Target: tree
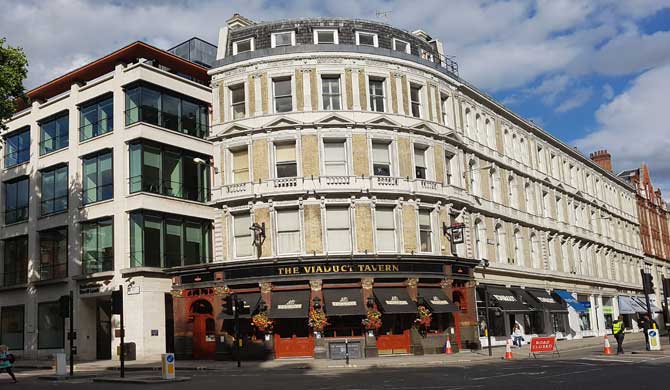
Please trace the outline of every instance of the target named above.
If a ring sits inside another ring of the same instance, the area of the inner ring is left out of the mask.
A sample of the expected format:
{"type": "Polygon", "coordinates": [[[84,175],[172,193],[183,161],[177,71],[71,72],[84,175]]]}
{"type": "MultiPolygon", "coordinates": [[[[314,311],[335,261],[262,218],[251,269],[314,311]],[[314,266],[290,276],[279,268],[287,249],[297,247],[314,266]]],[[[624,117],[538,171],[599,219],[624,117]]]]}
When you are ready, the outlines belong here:
{"type": "Polygon", "coordinates": [[[24,98],[24,90],[23,82],[27,75],[27,68],[28,62],[24,52],[21,48],[15,48],[5,44],[6,38],[0,38],[0,130],[6,129],[5,121],[13,115],[16,109],[17,99],[24,98]]]}

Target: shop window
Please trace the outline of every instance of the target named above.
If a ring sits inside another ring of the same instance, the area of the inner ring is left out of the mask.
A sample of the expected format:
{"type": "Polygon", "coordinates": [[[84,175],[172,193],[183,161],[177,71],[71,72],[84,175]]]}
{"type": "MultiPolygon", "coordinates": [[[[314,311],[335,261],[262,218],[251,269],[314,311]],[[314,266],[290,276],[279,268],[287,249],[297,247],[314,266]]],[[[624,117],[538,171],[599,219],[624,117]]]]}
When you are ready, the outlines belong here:
{"type": "Polygon", "coordinates": [[[41,171],[41,213],[42,216],[56,213],[66,211],[68,207],[68,167],[62,165],[57,167],[48,169],[41,171]]]}
{"type": "Polygon", "coordinates": [[[24,350],[24,305],[18,305],[16,306],[5,306],[0,309],[0,342],[3,344],[8,346],[9,350],[24,350]]]}
{"type": "Polygon", "coordinates": [[[38,304],[38,349],[59,349],[64,348],[64,319],[61,315],[59,301],[54,302],[46,302],[38,304]]]}
{"type": "Polygon", "coordinates": [[[4,164],[6,168],[20,164],[29,160],[30,158],[30,126],[22,129],[9,134],[10,135],[5,136],[4,142],[5,154],[5,159],[4,164]]]}
{"type": "Polygon", "coordinates": [[[39,123],[40,127],[40,155],[47,154],[67,147],[69,142],[69,114],[67,111],[44,120],[39,123]]]}
{"type": "Polygon", "coordinates": [[[82,233],[82,268],[83,274],[88,274],[97,272],[112,271],[113,269],[114,252],[113,245],[113,218],[106,218],[94,221],[81,223],[82,233]]]}

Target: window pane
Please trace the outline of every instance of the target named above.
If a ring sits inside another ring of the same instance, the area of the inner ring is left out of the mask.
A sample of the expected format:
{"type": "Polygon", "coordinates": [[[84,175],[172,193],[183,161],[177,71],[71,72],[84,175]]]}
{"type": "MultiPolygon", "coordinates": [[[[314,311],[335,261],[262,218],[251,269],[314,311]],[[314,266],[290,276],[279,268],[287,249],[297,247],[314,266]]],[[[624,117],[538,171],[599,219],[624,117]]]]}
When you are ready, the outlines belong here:
{"type": "Polygon", "coordinates": [[[386,163],[386,164],[390,163],[389,154],[389,143],[380,143],[376,142],[372,144],[373,154],[373,161],[376,163],[386,163]]]}
{"type": "Polygon", "coordinates": [[[0,322],[0,339],[4,345],[7,345],[10,350],[24,350],[24,305],[18,306],[3,306],[0,312],[1,319],[0,322]]]}
{"type": "Polygon", "coordinates": [[[394,214],[394,210],[390,208],[386,209],[385,207],[381,209],[376,209],[375,215],[376,219],[376,225],[378,229],[394,229],[395,227],[394,214]]]}
{"type": "Polygon", "coordinates": [[[349,208],[327,208],[326,213],[327,225],[328,229],[349,229],[350,221],[349,208]]]}
{"type": "Polygon", "coordinates": [[[252,236],[250,228],[251,224],[251,219],[250,215],[239,214],[241,215],[234,215],[235,256],[239,257],[252,256],[252,236]]]}
{"type": "Polygon", "coordinates": [[[285,79],[283,80],[274,80],[275,107],[277,112],[287,112],[292,110],[291,79],[285,79]]]}
{"type": "Polygon", "coordinates": [[[327,238],[328,250],[332,252],[351,252],[351,244],[352,242],[350,234],[350,230],[346,229],[342,230],[333,230],[329,229],[327,232],[327,238]]]}
{"type": "Polygon", "coordinates": [[[159,113],[161,105],[161,94],[154,90],[147,87],[141,87],[141,120],[148,123],[159,125],[159,113]]]}
{"type": "Polygon", "coordinates": [[[279,178],[290,177],[296,177],[297,175],[297,166],[295,162],[291,162],[289,163],[278,163],[276,168],[277,170],[277,177],[279,178]]]}
{"type": "Polygon", "coordinates": [[[363,33],[359,33],[359,44],[361,45],[365,45],[374,46],[374,36],[373,34],[363,33]]]}
{"type": "Polygon", "coordinates": [[[139,121],[140,116],[141,98],[141,87],[136,87],[126,91],[126,126],[139,121]]]}
{"type": "Polygon", "coordinates": [[[166,151],[163,154],[163,179],[162,186],[164,195],[179,197],[182,197],[182,171],[181,156],[177,153],[166,151]]]}
{"type": "Polygon", "coordinates": [[[189,265],[194,264],[205,263],[206,259],[203,258],[203,238],[201,226],[198,224],[186,223],[186,239],[184,251],[184,265],[189,265]]]}
{"type": "Polygon", "coordinates": [[[38,349],[55,349],[64,347],[64,320],[60,313],[60,307],[58,302],[51,302],[47,303],[40,303],[38,306],[38,349]]]}
{"type": "Polygon", "coordinates": [[[144,244],[144,266],[151,267],[161,267],[162,263],[162,253],[161,249],[162,243],[162,236],[161,232],[162,228],[162,221],[157,218],[149,216],[145,216],[144,221],[144,230],[143,234],[144,244]]]}
{"type": "Polygon", "coordinates": [[[129,150],[130,148],[130,193],[137,192],[142,189],[142,144],[131,144],[129,150]]]}
{"type": "Polygon", "coordinates": [[[62,211],[67,209],[68,199],[68,171],[67,167],[63,167],[56,170],[55,175],[55,189],[54,208],[54,212],[62,211]]]}
{"type": "Polygon", "coordinates": [[[144,163],[142,169],[142,190],[156,193],[160,193],[160,169],[161,161],[160,150],[148,146],[144,146],[143,151],[144,163]]]}
{"type": "Polygon", "coordinates": [[[233,159],[233,182],[238,183],[249,182],[248,155],[248,148],[243,149],[232,151],[233,159]]]}
{"type": "Polygon", "coordinates": [[[395,234],[395,230],[377,230],[377,246],[379,251],[391,252],[396,250],[395,234]]]}
{"type": "Polygon", "coordinates": [[[251,38],[246,40],[236,42],[237,54],[244,52],[252,50],[251,49],[251,38]]]}
{"type": "Polygon", "coordinates": [[[280,33],[274,34],[275,40],[275,47],[286,46],[291,46],[292,44],[292,33],[290,32],[286,32],[284,33],[280,33]]]}
{"type": "Polygon", "coordinates": [[[143,233],[143,221],[144,219],[142,213],[133,213],[130,218],[131,222],[131,237],[130,241],[131,251],[131,267],[141,267],[144,263],[144,256],[143,233]]]}
{"type": "Polygon", "coordinates": [[[86,204],[91,203],[97,201],[97,189],[98,181],[97,162],[97,158],[93,157],[84,160],[83,165],[83,203],[86,204]]]}
{"type": "Polygon", "coordinates": [[[113,196],[113,178],[112,155],[111,151],[103,154],[98,157],[99,173],[98,186],[98,200],[102,200],[111,199],[113,196]]]}
{"type": "Polygon", "coordinates": [[[27,130],[14,133],[14,134],[6,138],[5,147],[5,167],[7,167],[22,163],[29,160],[30,154],[30,131],[28,128],[27,130]]]}
{"type": "Polygon", "coordinates": [[[179,130],[180,103],[180,99],[166,94],[162,94],[162,126],[169,129],[174,130],[179,130]]]}
{"type": "Polygon", "coordinates": [[[231,94],[231,102],[233,110],[233,119],[239,119],[244,117],[246,113],[245,102],[245,89],[244,84],[240,84],[230,88],[231,94]]]}
{"type": "Polygon", "coordinates": [[[170,220],[166,220],[165,249],[165,266],[170,267],[181,266],[182,251],[181,249],[182,241],[182,225],[181,221],[170,220]]]}
{"type": "Polygon", "coordinates": [[[197,124],[199,106],[196,104],[187,100],[181,100],[181,128],[182,132],[191,135],[195,136],[199,136],[198,130],[198,122],[197,124]]]}
{"type": "Polygon", "coordinates": [[[319,31],[318,30],[317,35],[318,44],[334,44],[334,32],[332,31],[319,31]]]}
{"type": "Polygon", "coordinates": [[[276,155],[276,162],[290,162],[296,160],[295,145],[296,144],[291,143],[279,144],[275,145],[276,155]]]}

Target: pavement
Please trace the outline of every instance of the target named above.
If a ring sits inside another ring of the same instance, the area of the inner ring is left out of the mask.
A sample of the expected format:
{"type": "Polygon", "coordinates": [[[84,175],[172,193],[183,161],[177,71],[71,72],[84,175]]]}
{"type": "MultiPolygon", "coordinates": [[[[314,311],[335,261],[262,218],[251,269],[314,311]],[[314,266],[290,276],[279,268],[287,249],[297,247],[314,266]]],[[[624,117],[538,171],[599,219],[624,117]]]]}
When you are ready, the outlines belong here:
{"type": "MultiPolygon", "coordinates": [[[[602,337],[558,342],[560,356],[539,355],[537,359],[529,358],[527,346],[513,350],[514,360],[503,360],[504,348],[494,348],[491,358],[486,350],[473,352],[468,351],[447,355],[401,356],[354,360],[347,367],[344,361],[301,359],[277,360],[265,362],[242,362],[242,368],[237,368],[235,362],[177,361],[177,377],[190,380],[183,383],[160,381],[156,362],[128,362],[127,378],[119,384],[119,373],[112,370],[109,362],[78,363],[76,377],[70,380],[53,382],[40,380],[40,376],[52,374],[52,370],[22,370],[19,363],[16,369],[19,381],[13,388],[38,389],[44,387],[65,386],[69,388],[102,390],[138,386],[142,384],[169,389],[192,387],[214,388],[223,386],[234,389],[242,387],[246,390],[267,389],[268,385],[286,388],[332,390],[352,390],[471,389],[496,386],[498,390],[530,388],[554,389],[573,388],[641,389],[652,388],[665,388],[670,381],[670,345],[663,339],[663,351],[644,351],[644,338],[639,335],[626,335],[626,355],[602,355],[602,337]]],[[[9,382],[8,377],[0,375],[0,387],[9,382]]]]}

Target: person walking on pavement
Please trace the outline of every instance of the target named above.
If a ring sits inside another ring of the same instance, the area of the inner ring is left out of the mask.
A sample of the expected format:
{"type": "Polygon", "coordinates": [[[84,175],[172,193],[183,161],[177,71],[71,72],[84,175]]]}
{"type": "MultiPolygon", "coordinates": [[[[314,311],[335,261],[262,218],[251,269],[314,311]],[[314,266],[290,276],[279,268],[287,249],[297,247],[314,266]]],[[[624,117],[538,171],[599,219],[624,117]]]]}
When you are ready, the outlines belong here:
{"type": "Polygon", "coordinates": [[[520,325],[517,321],[514,326],[513,333],[513,344],[519,348],[521,348],[523,339],[523,333],[520,325]]]}
{"type": "Polygon", "coordinates": [[[622,356],[624,353],[623,346],[624,336],[624,332],[625,328],[623,320],[623,315],[619,315],[619,317],[613,323],[613,333],[617,343],[617,355],[621,354],[622,356]]]}
{"type": "Polygon", "coordinates": [[[8,347],[5,345],[0,345],[0,370],[5,370],[12,378],[14,383],[18,382],[12,370],[12,363],[10,354],[8,352],[8,347]]]}
{"type": "Polygon", "coordinates": [[[643,330],[645,341],[645,346],[646,350],[650,350],[649,343],[649,338],[648,331],[651,327],[649,318],[647,314],[645,314],[640,321],[640,325],[643,330]]]}

